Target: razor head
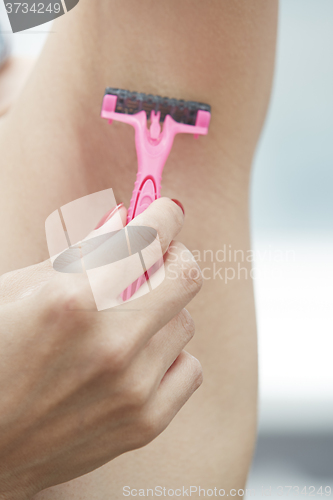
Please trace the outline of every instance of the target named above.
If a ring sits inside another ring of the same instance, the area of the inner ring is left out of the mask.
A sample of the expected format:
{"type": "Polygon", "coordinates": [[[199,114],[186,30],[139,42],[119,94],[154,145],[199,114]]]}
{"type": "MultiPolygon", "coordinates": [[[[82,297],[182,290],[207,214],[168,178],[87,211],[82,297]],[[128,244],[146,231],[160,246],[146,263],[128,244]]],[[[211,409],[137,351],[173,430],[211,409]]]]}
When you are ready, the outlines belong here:
{"type": "Polygon", "coordinates": [[[160,121],[163,122],[168,114],[177,122],[190,125],[195,125],[196,123],[197,115],[200,110],[211,112],[211,107],[207,104],[191,101],[172,99],[155,95],[133,92],[127,90],[112,88],[107,88],[105,94],[117,96],[117,100],[115,112],[127,114],[135,114],[141,111],[145,111],[148,119],[150,119],[151,111],[160,112],[160,121]]]}

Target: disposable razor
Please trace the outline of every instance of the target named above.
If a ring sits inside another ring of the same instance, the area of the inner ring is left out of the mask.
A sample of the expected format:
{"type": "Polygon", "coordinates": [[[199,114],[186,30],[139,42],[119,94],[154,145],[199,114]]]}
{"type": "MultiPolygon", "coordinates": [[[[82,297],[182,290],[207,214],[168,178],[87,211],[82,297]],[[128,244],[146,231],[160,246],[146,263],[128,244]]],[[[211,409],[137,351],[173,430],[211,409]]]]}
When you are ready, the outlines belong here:
{"type": "MultiPolygon", "coordinates": [[[[211,116],[211,107],[207,104],[191,101],[172,99],[155,95],[134,92],[113,88],[107,88],[104,96],[101,116],[108,120],[110,124],[114,120],[132,125],[135,130],[135,140],[138,163],[138,172],[128,212],[127,223],[140,214],[155,200],[160,197],[162,172],[172,147],[175,135],[179,133],[193,134],[196,139],[200,135],[207,135],[211,116]]],[[[145,280],[147,276],[140,279],[122,295],[124,299],[129,298],[145,280]]]]}

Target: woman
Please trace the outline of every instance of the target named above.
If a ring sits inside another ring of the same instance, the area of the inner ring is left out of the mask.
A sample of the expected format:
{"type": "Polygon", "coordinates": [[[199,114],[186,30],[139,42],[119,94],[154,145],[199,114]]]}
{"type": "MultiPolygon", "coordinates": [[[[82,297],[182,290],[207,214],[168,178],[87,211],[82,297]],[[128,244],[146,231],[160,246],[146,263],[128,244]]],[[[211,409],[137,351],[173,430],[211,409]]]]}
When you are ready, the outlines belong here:
{"type": "Polygon", "coordinates": [[[81,0],[77,7],[55,23],[55,32],[50,37],[27,85],[2,124],[0,139],[2,155],[1,180],[1,225],[3,238],[1,268],[3,273],[40,262],[48,257],[44,233],[44,223],[49,214],[64,204],[88,194],[112,187],[118,200],[128,206],[134,180],[136,160],[132,130],[115,124],[111,128],[99,118],[101,98],[105,87],[109,86],[209,103],[212,107],[212,121],[208,136],[196,142],[190,137],[177,137],[164,173],[162,195],[180,199],[186,210],[186,222],[179,237],[205,270],[202,290],[188,307],[196,325],[196,335],[187,349],[201,361],[206,381],[178,414],[166,431],[146,447],[122,456],[93,472],[39,494],[37,499],[84,498],[122,498],[125,487],[148,489],[160,485],[175,489],[193,485],[242,494],[252,455],[256,430],[257,357],[253,295],[249,263],[238,259],[249,250],[248,197],[251,162],[267,109],[273,73],[277,17],[277,1],[251,0],[246,2],[231,0],[153,2],[81,0]]]}

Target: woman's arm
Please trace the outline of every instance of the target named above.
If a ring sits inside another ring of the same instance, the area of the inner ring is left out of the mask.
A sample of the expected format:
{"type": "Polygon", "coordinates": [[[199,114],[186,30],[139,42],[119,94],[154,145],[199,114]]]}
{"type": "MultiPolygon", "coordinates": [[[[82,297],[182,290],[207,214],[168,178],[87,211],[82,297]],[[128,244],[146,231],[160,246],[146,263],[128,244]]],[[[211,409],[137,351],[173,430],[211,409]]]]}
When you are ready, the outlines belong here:
{"type": "Polygon", "coordinates": [[[57,22],[31,78],[20,98],[2,126],[0,141],[3,165],[0,174],[0,185],[4,186],[0,203],[2,233],[9,243],[2,251],[1,263],[3,271],[35,263],[47,257],[44,233],[44,221],[51,212],[69,201],[111,186],[119,202],[129,203],[136,173],[136,161],[133,132],[129,126],[114,123],[111,127],[99,117],[104,87],[109,86],[206,102],[212,105],[212,120],[209,135],[196,141],[192,137],[178,136],[164,171],[162,194],[180,199],[185,207],[187,217],[181,238],[197,257],[201,267],[205,269],[203,289],[190,308],[196,323],[197,337],[190,345],[191,352],[202,360],[205,378],[202,389],[180,413],[165,433],[143,450],[125,455],[90,475],[42,494],[38,498],[69,498],[69,490],[75,498],[123,498],[122,486],[142,487],[195,485],[228,489],[243,488],[251,459],[256,430],[257,356],[254,309],[250,265],[246,258],[250,249],[248,217],[248,193],[251,162],[267,109],[273,72],[277,17],[277,0],[172,0],[164,1],[142,0],[81,0],[76,8],[57,22]]]}

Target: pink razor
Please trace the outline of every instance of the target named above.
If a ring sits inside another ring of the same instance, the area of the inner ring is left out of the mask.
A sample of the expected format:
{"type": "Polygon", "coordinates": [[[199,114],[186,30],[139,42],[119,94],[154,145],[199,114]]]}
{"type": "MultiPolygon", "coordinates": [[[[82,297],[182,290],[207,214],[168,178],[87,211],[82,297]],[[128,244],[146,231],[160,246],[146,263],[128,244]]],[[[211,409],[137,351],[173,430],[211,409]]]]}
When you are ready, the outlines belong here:
{"type": "MultiPolygon", "coordinates": [[[[115,120],[132,125],[135,130],[135,140],[138,162],[138,171],[130,205],[128,212],[127,223],[142,212],[155,200],[160,197],[162,171],[172,147],[175,135],[179,133],[187,133],[194,134],[195,138],[207,134],[211,116],[211,109],[209,105],[191,101],[177,100],[112,88],[107,88],[104,97],[101,116],[108,120],[110,124],[115,120]],[[150,125],[148,129],[147,123],[150,118],[150,125]],[[160,125],[163,121],[163,131],[160,125]]],[[[127,300],[142,284],[148,278],[147,272],[123,293],[123,299],[127,300]]]]}

